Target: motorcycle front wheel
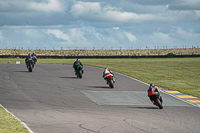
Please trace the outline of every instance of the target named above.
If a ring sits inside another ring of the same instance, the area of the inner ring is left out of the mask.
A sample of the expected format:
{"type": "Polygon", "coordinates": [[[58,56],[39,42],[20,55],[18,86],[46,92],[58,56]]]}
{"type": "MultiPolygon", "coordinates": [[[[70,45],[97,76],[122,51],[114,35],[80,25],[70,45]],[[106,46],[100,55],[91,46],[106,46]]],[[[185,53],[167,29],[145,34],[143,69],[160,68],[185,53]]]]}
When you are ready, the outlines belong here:
{"type": "Polygon", "coordinates": [[[28,69],[30,73],[31,71],[32,73],[32,65],[29,65],[28,69]]]}
{"type": "Polygon", "coordinates": [[[160,109],[164,109],[163,108],[162,104],[158,98],[155,100],[155,101],[160,109]]]}

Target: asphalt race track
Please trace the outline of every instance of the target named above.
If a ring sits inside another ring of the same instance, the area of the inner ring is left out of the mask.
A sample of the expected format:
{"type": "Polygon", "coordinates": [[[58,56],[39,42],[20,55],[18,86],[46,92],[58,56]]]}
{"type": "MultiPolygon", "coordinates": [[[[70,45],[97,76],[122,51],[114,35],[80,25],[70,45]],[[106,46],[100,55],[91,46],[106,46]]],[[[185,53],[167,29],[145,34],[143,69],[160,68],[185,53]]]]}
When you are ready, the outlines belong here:
{"type": "Polygon", "coordinates": [[[35,133],[140,133],[158,133],[162,132],[171,133],[200,133],[200,108],[187,103],[166,94],[162,93],[164,104],[163,102],[164,108],[162,110],[153,105],[148,98],[146,90],[147,90],[148,86],[125,76],[115,73],[116,81],[115,87],[113,89],[109,88],[102,77],[103,70],[98,68],[88,66],[84,66],[85,71],[82,79],[77,79],[73,71],[72,65],[42,65],[36,64],[32,73],[29,72],[24,64],[0,64],[0,103],[8,110],[23,122],[35,133]]]}

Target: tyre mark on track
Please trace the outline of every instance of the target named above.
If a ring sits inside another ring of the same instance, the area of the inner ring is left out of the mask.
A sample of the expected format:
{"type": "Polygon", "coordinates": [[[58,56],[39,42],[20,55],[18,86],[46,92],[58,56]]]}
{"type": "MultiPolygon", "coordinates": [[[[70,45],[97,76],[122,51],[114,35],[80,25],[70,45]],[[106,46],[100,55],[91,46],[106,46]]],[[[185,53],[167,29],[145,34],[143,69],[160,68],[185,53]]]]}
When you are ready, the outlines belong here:
{"type": "Polygon", "coordinates": [[[97,131],[93,131],[95,130],[88,129],[82,126],[85,124],[80,124],[79,127],[85,130],[90,131],[96,133],[100,133],[97,131]]]}
{"type": "Polygon", "coordinates": [[[136,129],[137,129],[143,132],[149,133],[150,132],[143,129],[137,127],[132,124],[131,124],[128,122],[127,121],[128,119],[132,119],[128,117],[128,118],[123,119],[124,122],[129,125],[135,128],[136,129]]]}

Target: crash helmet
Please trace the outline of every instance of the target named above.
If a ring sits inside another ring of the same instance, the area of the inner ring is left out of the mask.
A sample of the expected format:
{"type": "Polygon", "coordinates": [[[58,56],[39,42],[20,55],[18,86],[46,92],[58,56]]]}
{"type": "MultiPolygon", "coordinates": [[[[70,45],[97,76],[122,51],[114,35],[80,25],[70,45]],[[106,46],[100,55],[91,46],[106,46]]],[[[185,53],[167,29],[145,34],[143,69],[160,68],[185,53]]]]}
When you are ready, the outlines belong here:
{"type": "Polygon", "coordinates": [[[36,55],[33,51],[32,56],[36,56],[36,55]]]}
{"type": "Polygon", "coordinates": [[[77,58],[77,61],[79,61],[81,60],[77,58]]]}
{"type": "Polygon", "coordinates": [[[28,55],[29,59],[31,56],[30,52],[28,55]]]}
{"type": "Polygon", "coordinates": [[[104,68],[108,71],[110,70],[108,68],[104,68]]]}
{"type": "Polygon", "coordinates": [[[151,82],[150,87],[154,87],[154,84],[152,83],[151,82]]]}

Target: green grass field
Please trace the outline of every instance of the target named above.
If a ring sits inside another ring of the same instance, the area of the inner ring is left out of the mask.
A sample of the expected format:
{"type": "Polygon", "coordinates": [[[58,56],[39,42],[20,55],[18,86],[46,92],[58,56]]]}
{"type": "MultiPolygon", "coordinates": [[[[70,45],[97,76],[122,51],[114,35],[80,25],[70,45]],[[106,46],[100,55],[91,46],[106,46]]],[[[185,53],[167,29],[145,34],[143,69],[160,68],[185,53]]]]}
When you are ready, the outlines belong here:
{"type": "MultiPolygon", "coordinates": [[[[157,86],[167,89],[173,90],[177,90],[183,93],[195,96],[200,98],[200,83],[199,85],[200,77],[200,58],[163,58],[165,59],[157,58],[149,58],[145,59],[81,59],[81,62],[85,65],[93,66],[103,68],[108,67],[110,70],[124,74],[142,81],[148,83],[153,83],[157,86]]],[[[72,65],[73,63],[76,59],[38,59],[38,61],[35,67],[37,67],[37,64],[55,64],[72,65]]],[[[23,63],[24,65],[24,59],[2,58],[1,57],[0,62],[6,64],[9,60],[11,64],[15,64],[17,62],[15,61],[20,61],[22,65],[23,63]]],[[[0,124],[3,120],[8,118],[4,118],[4,115],[0,115],[1,119],[0,124]]],[[[10,129],[10,124],[8,124],[4,125],[4,123],[3,123],[3,127],[7,127],[8,125],[8,129],[10,129]]],[[[4,128],[2,131],[2,124],[1,124],[0,125],[0,132],[4,131],[4,128]]],[[[121,82],[116,79],[116,83],[120,83],[121,82]]],[[[7,130],[6,132],[11,132],[11,130],[7,130]]],[[[1,114],[2,110],[0,110],[0,114],[1,114]]],[[[18,130],[18,128],[14,129],[18,130]]]]}

